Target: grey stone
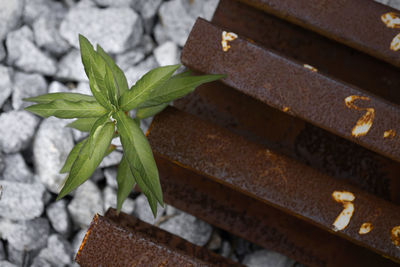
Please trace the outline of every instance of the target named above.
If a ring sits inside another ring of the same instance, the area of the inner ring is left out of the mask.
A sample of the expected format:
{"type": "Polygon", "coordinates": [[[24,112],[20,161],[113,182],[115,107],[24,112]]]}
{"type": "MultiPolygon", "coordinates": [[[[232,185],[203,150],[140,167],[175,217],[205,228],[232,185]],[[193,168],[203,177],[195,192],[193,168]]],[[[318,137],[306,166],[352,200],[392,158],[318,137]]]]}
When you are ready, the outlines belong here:
{"type": "Polygon", "coordinates": [[[161,44],[171,40],[171,39],[168,34],[164,26],[163,26],[160,22],[156,24],[153,30],[153,32],[155,39],[158,44],[161,44]]]}
{"type": "MultiPolygon", "coordinates": [[[[116,190],[108,186],[106,187],[105,187],[103,191],[104,205],[104,209],[106,212],[109,208],[113,208],[116,209],[117,198],[117,194],[116,190]]],[[[128,214],[132,214],[135,208],[135,203],[132,199],[128,198],[123,203],[121,211],[126,213],[128,214]]]]}
{"type": "Polygon", "coordinates": [[[2,260],[0,260],[0,266],[3,267],[18,267],[18,266],[8,261],[2,260]]]}
{"type": "Polygon", "coordinates": [[[395,9],[400,10],[400,1],[398,0],[389,0],[387,4],[389,6],[395,9]]]}
{"type": "Polygon", "coordinates": [[[52,81],[54,82],[51,82],[48,88],[48,93],[52,93],[65,92],[69,92],[69,91],[68,87],[64,85],[64,84],[57,81],[52,81]]]}
{"type": "Polygon", "coordinates": [[[294,261],[283,255],[276,252],[264,250],[259,250],[247,255],[246,255],[242,263],[249,267],[286,267],[293,266],[294,262],[294,261]]]}
{"type": "Polygon", "coordinates": [[[76,254],[78,251],[85,236],[87,231],[87,229],[83,229],[78,232],[77,232],[73,238],[72,243],[72,250],[73,254],[76,254]]]}
{"type": "Polygon", "coordinates": [[[66,176],[67,175],[58,173],[64,164],[67,157],[74,145],[72,134],[69,128],[65,127],[66,122],[62,120],[52,117],[44,119],[39,128],[36,135],[33,146],[34,160],[35,169],[40,178],[40,181],[46,186],[48,190],[54,193],[58,193],[66,176]]]}
{"type": "Polygon", "coordinates": [[[6,256],[4,246],[2,241],[0,239],[0,261],[5,260],[6,258],[6,256]]]}
{"type": "Polygon", "coordinates": [[[59,30],[60,25],[62,20],[66,14],[66,10],[62,9],[54,12],[48,12],[44,14],[39,17],[34,21],[33,26],[34,38],[36,43],[39,47],[44,49],[56,55],[59,55],[66,52],[70,47],[67,41],[61,37],[59,30]]]}
{"type": "Polygon", "coordinates": [[[52,234],[48,239],[47,243],[47,247],[41,250],[38,257],[43,259],[55,266],[65,266],[68,264],[72,263],[71,253],[72,249],[70,244],[61,236],[56,234],[52,234]]]}
{"type": "Polygon", "coordinates": [[[29,74],[21,72],[16,72],[14,76],[14,82],[12,98],[12,102],[13,108],[17,110],[22,109],[32,104],[31,102],[27,102],[23,101],[23,98],[31,97],[36,96],[47,93],[47,84],[45,80],[42,75],[36,74],[29,74]]]}
{"type": "Polygon", "coordinates": [[[151,33],[154,24],[155,18],[155,16],[162,2],[162,0],[134,0],[133,8],[140,14],[143,22],[143,26],[144,28],[146,33],[151,33]]]}
{"type": "Polygon", "coordinates": [[[20,153],[16,153],[14,154],[9,154],[4,157],[5,168],[2,175],[3,179],[7,181],[25,183],[32,183],[33,181],[33,174],[29,168],[26,164],[24,159],[20,153]]]}
{"type": "Polygon", "coordinates": [[[1,1],[0,4],[0,42],[4,39],[8,32],[9,32],[15,28],[19,24],[21,16],[23,11],[23,7],[24,1],[22,0],[15,0],[11,1],[1,1]]]}
{"type": "Polygon", "coordinates": [[[164,208],[163,208],[159,205],[158,204],[157,215],[155,219],[154,217],[146,197],[142,194],[136,198],[135,201],[135,213],[139,219],[146,222],[150,224],[154,224],[161,217],[164,212],[164,208]]]}
{"type": "Polygon", "coordinates": [[[134,48],[133,50],[125,52],[126,53],[118,54],[116,57],[116,62],[119,67],[124,71],[137,64],[144,59],[145,55],[144,51],[141,50],[143,49],[138,49],[134,48]]]}
{"type": "Polygon", "coordinates": [[[110,7],[108,6],[117,7],[130,7],[132,4],[132,0],[94,0],[95,3],[100,6],[105,7],[110,7]]]}
{"type": "Polygon", "coordinates": [[[90,178],[90,180],[94,182],[95,183],[97,183],[104,179],[104,175],[102,170],[98,168],[99,169],[96,169],[90,178]]]}
{"type": "Polygon", "coordinates": [[[27,252],[23,250],[19,250],[15,248],[11,245],[9,244],[7,247],[7,251],[8,259],[11,263],[15,264],[18,266],[23,266],[24,260],[26,258],[27,254],[27,252]]]}
{"type": "Polygon", "coordinates": [[[104,171],[104,175],[106,179],[107,185],[115,189],[117,189],[117,179],[116,181],[117,173],[117,168],[115,167],[111,167],[109,168],[105,168],[104,171]]]}
{"type": "Polygon", "coordinates": [[[24,23],[31,25],[32,25],[35,20],[41,16],[50,13],[55,13],[62,12],[65,10],[65,6],[61,3],[56,1],[50,0],[27,0],[25,2],[23,14],[23,19],[24,23]]]}
{"type": "Polygon", "coordinates": [[[122,153],[117,151],[113,151],[103,159],[99,166],[99,168],[102,168],[114,166],[119,164],[122,158],[122,153]]]}
{"type": "Polygon", "coordinates": [[[102,195],[100,191],[97,187],[92,181],[88,180],[79,187],[76,190],[73,200],[68,204],[68,210],[71,215],[73,222],[83,228],[86,228],[90,223],[95,214],[99,213],[101,215],[104,211],[104,207],[103,203],[102,195]]]}
{"type": "Polygon", "coordinates": [[[12,86],[13,86],[12,82],[13,72],[11,68],[6,67],[2,65],[0,65],[0,108],[1,108],[6,100],[10,97],[12,90],[12,86]]]}
{"type": "Polygon", "coordinates": [[[0,184],[3,189],[2,195],[2,199],[0,202],[0,217],[15,220],[26,220],[33,219],[40,216],[43,212],[44,208],[43,198],[45,190],[44,186],[42,184],[38,183],[29,184],[0,180],[0,184]]]}
{"type": "Polygon", "coordinates": [[[11,111],[0,114],[0,125],[3,125],[0,128],[0,147],[4,153],[15,153],[25,149],[30,142],[35,132],[35,129],[39,121],[37,117],[26,111],[11,111]]]}
{"type": "Polygon", "coordinates": [[[108,53],[120,53],[125,51],[139,43],[143,32],[141,20],[138,14],[129,8],[109,8],[103,9],[91,7],[86,8],[72,8],[63,21],[60,28],[61,35],[73,46],[77,48],[79,47],[78,38],[78,33],[82,34],[90,40],[94,44],[100,44],[108,53]]]}
{"type": "Polygon", "coordinates": [[[72,228],[71,220],[69,215],[67,211],[67,204],[65,199],[64,199],[57,201],[49,205],[46,210],[46,214],[53,228],[59,233],[65,236],[67,236],[70,232],[72,228]]]}
{"type": "Polygon", "coordinates": [[[179,236],[196,245],[201,246],[205,245],[211,237],[212,231],[212,227],[205,222],[200,220],[189,214],[183,212],[171,218],[161,224],[159,227],[169,232],[179,236]]]}
{"type": "Polygon", "coordinates": [[[140,123],[140,127],[144,134],[146,134],[152,122],[153,118],[154,117],[147,117],[149,118],[142,119],[140,123]]]}
{"type": "Polygon", "coordinates": [[[89,133],[85,132],[82,132],[76,129],[71,128],[72,134],[73,134],[73,138],[75,142],[78,142],[82,140],[87,137],[88,137],[89,133]]]}
{"type": "Polygon", "coordinates": [[[156,60],[160,66],[171,65],[177,64],[181,61],[179,60],[180,52],[178,46],[173,42],[172,41],[168,41],[159,46],[155,49],[153,53],[156,60]]]}
{"type": "Polygon", "coordinates": [[[127,77],[128,83],[131,86],[135,84],[142,76],[152,69],[158,66],[157,62],[153,56],[148,57],[148,58],[137,65],[129,68],[125,73],[126,77],[127,77]]]}
{"type": "Polygon", "coordinates": [[[6,53],[5,48],[2,42],[0,42],[0,62],[2,62],[6,57],[6,53]]]}
{"type": "Polygon", "coordinates": [[[33,42],[33,33],[28,26],[24,26],[16,31],[11,32],[7,35],[6,44],[7,50],[8,52],[7,63],[14,66],[19,68],[27,72],[35,72],[47,75],[52,75],[56,73],[57,68],[55,60],[41,51],[33,42]]]}
{"type": "Polygon", "coordinates": [[[1,152],[0,150],[0,180],[2,179],[1,176],[6,167],[5,165],[4,156],[1,152]]]}
{"type": "Polygon", "coordinates": [[[0,220],[0,234],[1,238],[8,241],[8,243],[18,250],[23,250],[28,251],[42,248],[46,245],[47,239],[49,235],[50,227],[48,221],[44,218],[37,218],[32,220],[26,221],[20,221],[14,222],[7,220],[0,220]]]}
{"type": "Polygon", "coordinates": [[[207,245],[207,248],[211,250],[216,250],[220,248],[222,244],[222,239],[220,235],[216,232],[213,232],[209,241],[207,245]]]}
{"type": "Polygon", "coordinates": [[[225,241],[222,244],[221,248],[220,255],[224,257],[229,258],[229,255],[232,254],[232,247],[229,242],[225,241]]]}
{"type": "Polygon", "coordinates": [[[88,81],[81,59],[80,51],[76,49],[72,49],[69,53],[62,57],[59,64],[59,68],[57,74],[56,72],[56,77],[64,80],[77,81],[88,81]]]}
{"type": "Polygon", "coordinates": [[[186,0],[173,0],[171,1],[163,2],[159,10],[159,15],[165,32],[169,37],[172,40],[180,46],[184,45],[192,27],[195,21],[199,16],[209,20],[212,16],[215,10],[219,0],[194,1],[186,0]]]}
{"type": "Polygon", "coordinates": [[[45,259],[40,257],[36,257],[33,261],[31,265],[29,266],[32,267],[53,267],[51,263],[50,263],[46,260],[45,259]]]}
{"type": "Polygon", "coordinates": [[[77,87],[72,89],[71,92],[84,94],[91,95],[92,95],[92,93],[90,89],[89,83],[87,82],[79,82],[77,86],[77,87]]]}

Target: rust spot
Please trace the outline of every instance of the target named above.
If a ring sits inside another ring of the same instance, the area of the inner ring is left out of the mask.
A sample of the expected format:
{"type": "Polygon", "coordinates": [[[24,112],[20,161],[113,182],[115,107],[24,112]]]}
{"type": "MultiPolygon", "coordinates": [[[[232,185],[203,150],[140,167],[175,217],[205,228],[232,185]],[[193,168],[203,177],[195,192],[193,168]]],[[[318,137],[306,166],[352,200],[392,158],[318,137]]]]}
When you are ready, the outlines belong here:
{"type": "Polygon", "coordinates": [[[366,222],[367,223],[363,223],[360,228],[359,230],[359,234],[361,235],[368,234],[371,230],[372,232],[373,227],[374,226],[370,223],[366,222]]]}
{"type": "Polygon", "coordinates": [[[236,39],[238,36],[238,35],[232,32],[228,32],[224,31],[222,33],[222,42],[221,40],[222,50],[225,52],[227,52],[231,46],[228,43],[228,41],[232,41],[236,39]]]}
{"type": "Polygon", "coordinates": [[[381,18],[382,22],[385,23],[386,26],[390,28],[400,28],[400,18],[397,14],[393,12],[389,12],[382,15],[381,18]]]}
{"type": "Polygon", "coordinates": [[[366,135],[369,131],[372,126],[375,114],[375,112],[374,108],[361,108],[355,105],[354,106],[354,101],[360,99],[358,100],[363,100],[368,101],[371,99],[368,97],[352,95],[345,98],[345,103],[348,108],[360,111],[366,111],[366,112],[356,123],[352,130],[352,136],[356,137],[360,137],[366,135]]]}
{"type": "Polygon", "coordinates": [[[88,230],[84,237],[84,238],[77,253],[77,254],[76,258],[77,257],[80,255],[83,248],[84,247],[88,237],[90,233],[93,226],[94,225],[98,222],[98,218],[99,216],[97,213],[94,217],[88,230]]]}
{"type": "Polygon", "coordinates": [[[334,191],[332,194],[333,199],[337,202],[343,204],[343,208],[344,208],[337,218],[333,224],[333,230],[335,231],[339,231],[344,229],[347,227],[354,212],[354,205],[352,202],[355,198],[354,194],[350,192],[346,191],[334,191]]]}
{"type": "Polygon", "coordinates": [[[400,33],[396,35],[393,39],[390,45],[390,49],[394,51],[398,51],[400,48],[400,33]]]}
{"type": "Polygon", "coordinates": [[[397,135],[396,134],[395,130],[392,129],[384,131],[383,137],[386,138],[393,138],[397,135]]]}
{"type": "Polygon", "coordinates": [[[400,246],[400,236],[399,238],[400,232],[400,226],[396,226],[392,228],[391,233],[391,237],[392,243],[396,246],[400,246]]]}
{"type": "Polygon", "coordinates": [[[313,72],[317,72],[318,70],[314,67],[308,64],[303,64],[304,68],[305,68],[312,71],[313,72]]]}
{"type": "Polygon", "coordinates": [[[282,110],[283,112],[287,112],[291,109],[290,108],[286,106],[286,108],[285,106],[282,110]]]}

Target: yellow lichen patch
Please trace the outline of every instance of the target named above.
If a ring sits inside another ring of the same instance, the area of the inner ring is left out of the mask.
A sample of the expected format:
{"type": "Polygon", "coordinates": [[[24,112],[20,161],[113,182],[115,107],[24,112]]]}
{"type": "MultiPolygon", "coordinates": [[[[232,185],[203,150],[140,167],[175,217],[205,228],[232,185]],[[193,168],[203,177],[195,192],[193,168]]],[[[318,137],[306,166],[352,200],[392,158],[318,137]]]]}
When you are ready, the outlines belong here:
{"type": "Polygon", "coordinates": [[[368,234],[371,230],[372,232],[373,227],[374,226],[370,223],[363,223],[360,228],[359,230],[359,234],[361,235],[368,234]]]}
{"type": "Polygon", "coordinates": [[[390,45],[390,49],[394,51],[398,51],[400,48],[400,34],[397,34],[393,39],[390,45]]]}
{"type": "Polygon", "coordinates": [[[393,138],[397,135],[396,134],[395,130],[392,129],[384,131],[383,137],[386,138],[393,138]]]}
{"type": "Polygon", "coordinates": [[[222,50],[225,52],[227,52],[231,46],[228,43],[228,41],[232,41],[236,39],[238,36],[238,35],[232,32],[228,32],[224,31],[222,33],[222,42],[221,40],[222,50]]]}
{"type": "Polygon", "coordinates": [[[392,228],[391,233],[391,237],[392,243],[396,246],[400,246],[400,236],[399,238],[400,232],[400,226],[396,226],[392,228]]]}
{"type": "Polygon", "coordinates": [[[371,99],[368,97],[352,95],[345,98],[345,103],[348,108],[360,111],[366,111],[366,112],[356,123],[352,130],[352,135],[355,137],[360,137],[366,135],[369,131],[372,126],[375,115],[375,110],[372,108],[361,108],[354,105],[354,101],[357,100],[363,100],[368,101],[371,99]]]}
{"type": "Polygon", "coordinates": [[[354,205],[352,202],[355,198],[354,194],[350,192],[346,191],[334,191],[332,194],[333,199],[337,202],[343,204],[343,208],[344,208],[342,211],[335,220],[333,224],[333,227],[334,231],[339,231],[345,229],[349,223],[354,212],[354,205]]]}
{"type": "Polygon", "coordinates": [[[283,112],[287,112],[291,109],[290,108],[286,106],[287,107],[283,107],[282,110],[283,112]]]}
{"type": "Polygon", "coordinates": [[[303,66],[305,66],[303,67],[314,72],[315,72],[319,71],[314,67],[308,64],[304,64],[303,66]]]}
{"type": "Polygon", "coordinates": [[[400,28],[400,18],[397,14],[393,12],[389,12],[382,15],[381,18],[382,22],[385,23],[386,26],[390,28],[400,28]]]}

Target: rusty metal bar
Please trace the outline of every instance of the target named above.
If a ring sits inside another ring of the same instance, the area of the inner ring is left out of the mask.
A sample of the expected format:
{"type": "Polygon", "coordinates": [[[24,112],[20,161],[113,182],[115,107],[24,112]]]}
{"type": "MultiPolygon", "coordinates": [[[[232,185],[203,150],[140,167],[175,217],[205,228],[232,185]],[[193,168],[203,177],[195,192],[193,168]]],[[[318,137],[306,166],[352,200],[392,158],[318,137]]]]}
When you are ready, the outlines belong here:
{"type": "Polygon", "coordinates": [[[165,201],[180,209],[190,213],[218,227],[268,249],[280,252],[310,267],[326,267],[349,266],[358,267],[397,266],[397,264],[381,256],[321,229],[259,201],[249,197],[219,183],[191,169],[170,160],[155,152],[156,160],[160,175],[165,201]]]}
{"type": "Polygon", "coordinates": [[[154,151],[181,165],[194,170],[222,184],[317,226],[324,230],[342,237],[367,248],[393,260],[400,261],[400,252],[397,241],[400,218],[399,207],[375,197],[343,182],[329,177],[315,170],[249,141],[228,131],[212,125],[191,115],[169,108],[157,117],[153,123],[148,137],[154,151]]]}
{"type": "Polygon", "coordinates": [[[224,73],[228,75],[223,81],[235,89],[254,97],[271,106],[280,109],[336,134],[395,160],[400,162],[400,142],[398,134],[400,130],[400,107],[381,99],[362,90],[319,73],[316,69],[311,66],[290,60],[274,52],[268,51],[257,45],[241,38],[234,34],[225,31],[201,19],[198,19],[182,52],[182,62],[190,68],[200,72],[211,73],[224,73]]]}
{"type": "Polygon", "coordinates": [[[400,25],[394,20],[398,15],[399,11],[384,5],[372,1],[358,0],[323,1],[319,0],[290,0],[286,1],[274,0],[240,0],[240,1],[253,6],[284,19],[318,33],[329,38],[359,50],[390,63],[396,66],[400,67],[400,55],[398,51],[400,47],[397,40],[399,32],[398,29],[400,25]],[[393,17],[392,22],[388,21],[392,15],[393,17]]]}
{"type": "Polygon", "coordinates": [[[257,143],[264,145],[323,172],[335,178],[345,180],[372,194],[400,205],[400,181],[398,176],[400,172],[400,164],[351,142],[289,115],[284,112],[270,107],[255,99],[237,91],[220,82],[215,82],[202,85],[192,93],[181,99],[174,102],[174,106],[181,110],[195,115],[216,124],[257,143]]]}
{"type": "Polygon", "coordinates": [[[83,241],[76,257],[76,261],[82,266],[169,266],[173,267],[178,266],[243,266],[215,254],[205,249],[194,245],[180,238],[128,215],[121,213],[120,216],[116,215],[115,210],[109,210],[105,217],[98,215],[95,216],[83,241]]]}
{"type": "Polygon", "coordinates": [[[400,72],[399,68],[354,49],[296,25],[238,1],[224,0],[220,0],[218,7],[211,22],[221,28],[227,29],[243,37],[244,36],[270,50],[274,50],[286,56],[308,64],[317,68],[320,73],[325,73],[344,81],[357,86],[382,97],[392,102],[400,104],[400,72]]]}

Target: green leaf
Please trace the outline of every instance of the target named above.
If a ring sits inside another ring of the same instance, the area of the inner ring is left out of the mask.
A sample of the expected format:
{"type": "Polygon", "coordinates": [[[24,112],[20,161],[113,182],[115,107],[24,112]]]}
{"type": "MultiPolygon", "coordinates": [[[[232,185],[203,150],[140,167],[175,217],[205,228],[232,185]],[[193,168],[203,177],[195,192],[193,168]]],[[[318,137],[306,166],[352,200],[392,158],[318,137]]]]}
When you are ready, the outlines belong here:
{"type": "Polygon", "coordinates": [[[65,196],[84,182],[90,177],[100,163],[108,150],[114,133],[114,123],[109,122],[102,128],[100,133],[94,141],[94,147],[93,156],[89,159],[89,146],[88,141],[84,143],[77,158],[71,167],[69,175],[64,185],[57,198],[58,200],[65,196]]]}
{"type": "Polygon", "coordinates": [[[95,102],[82,101],[74,102],[66,100],[55,100],[49,103],[39,104],[35,104],[24,109],[38,115],[44,117],[54,116],[60,118],[83,118],[98,117],[103,115],[108,112],[104,107],[95,102]]]}
{"type": "Polygon", "coordinates": [[[89,78],[91,71],[91,61],[94,57],[95,52],[93,47],[91,43],[89,42],[87,38],[80,34],[79,35],[79,40],[81,55],[82,62],[84,66],[84,69],[88,78],[89,78]]]}
{"type": "Polygon", "coordinates": [[[174,65],[159,67],[152,70],[147,73],[139,80],[136,83],[131,89],[123,94],[120,99],[120,106],[122,110],[127,111],[138,107],[140,103],[147,99],[148,95],[154,88],[158,87],[168,80],[172,75],[180,66],[179,63],[178,65],[174,65]]]}
{"type": "Polygon", "coordinates": [[[25,101],[39,103],[48,103],[54,100],[66,100],[75,102],[83,100],[83,101],[87,101],[92,102],[96,101],[94,97],[93,96],[77,93],[49,93],[47,94],[46,94],[34,97],[26,98],[22,99],[25,101]]]}
{"type": "Polygon", "coordinates": [[[70,152],[64,164],[64,165],[60,171],[60,173],[65,173],[69,172],[73,164],[78,156],[81,149],[85,142],[87,142],[87,139],[85,139],[76,144],[70,152]]]}
{"type": "Polygon", "coordinates": [[[114,114],[117,121],[117,128],[120,135],[121,142],[124,149],[125,156],[128,162],[132,172],[137,171],[139,175],[135,177],[137,183],[143,190],[140,179],[141,177],[143,179],[143,183],[155,197],[160,204],[163,205],[162,192],[157,167],[152,152],[151,148],[147,140],[139,126],[135,123],[133,119],[129,117],[121,110],[114,114]]]}
{"type": "Polygon", "coordinates": [[[105,85],[102,81],[104,80],[99,80],[99,78],[96,79],[94,73],[91,69],[91,72],[89,76],[89,85],[92,93],[98,102],[100,104],[108,110],[112,110],[112,106],[108,99],[107,95],[103,92],[106,90],[105,85]]]}
{"type": "Polygon", "coordinates": [[[166,103],[155,106],[154,106],[138,109],[136,113],[136,118],[140,119],[144,119],[155,115],[160,112],[164,109],[169,105],[169,103],[166,103]]]}
{"type": "Polygon", "coordinates": [[[94,123],[96,122],[97,118],[79,118],[81,119],[76,119],[76,120],[66,125],[66,127],[68,127],[76,129],[82,132],[90,132],[91,129],[94,123]]]}
{"type": "Polygon", "coordinates": [[[118,186],[117,197],[117,212],[118,214],[121,210],[123,203],[127,197],[128,197],[134,186],[136,182],[129,167],[129,165],[125,157],[123,156],[117,170],[117,182],[118,186]]]}
{"type": "Polygon", "coordinates": [[[122,70],[117,66],[112,58],[104,51],[100,45],[97,45],[97,50],[98,54],[102,57],[111,69],[116,82],[119,90],[119,95],[121,95],[127,91],[129,89],[126,77],[122,70]]]}
{"type": "Polygon", "coordinates": [[[99,135],[102,129],[106,124],[108,122],[110,122],[110,114],[106,114],[101,117],[97,119],[90,131],[88,139],[89,151],[89,158],[91,158],[94,150],[94,140],[98,139],[96,138],[102,138],[99,135]]]}
{"type": "Polygon", "coordinates": [[[225,75],[212,75],[190,76],[185,75],[181,76],[173,77],[166,82],[161,86],[154,89],[150,94],[145,101],[144,101],[137,106],[139,108],[143,108],[152,106],[156,106],[164,103],[168,103],[174,100],[182,97],[191,92],[198,86],[202,84],[220,79],[225,77],[225,75]]]}
{"type": "Polygon", "coordinates": [[[117,108],[118,108],[119,104],[118,105],[119,94],[117,86],[115,82],[114,77],[111,70],[108,66],[106,66],[105,83],[107,89],[108,97],[108,98],[113,105],[117,108]]]}

